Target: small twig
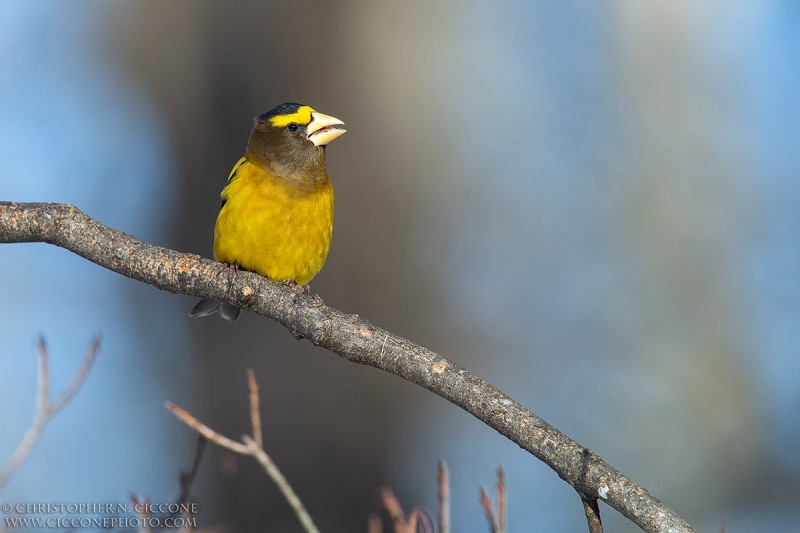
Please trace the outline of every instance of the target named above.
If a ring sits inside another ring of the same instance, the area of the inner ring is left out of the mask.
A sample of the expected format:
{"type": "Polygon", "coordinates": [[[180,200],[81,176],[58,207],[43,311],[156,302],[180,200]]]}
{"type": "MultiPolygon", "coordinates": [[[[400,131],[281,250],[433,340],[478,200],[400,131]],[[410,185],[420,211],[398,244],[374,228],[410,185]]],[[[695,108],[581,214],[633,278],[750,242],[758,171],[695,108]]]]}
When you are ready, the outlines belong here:
{"type": "Polygon", "coordinates": [[[250,408],[252,431],[253,440],[254,440],[257,447],[262,448],[263,446],[263,441],[259,400],[259,393],[258,384],[255,377],[254,371],[250,368],[247,369],[247,374],[249,393],[250,408]]]}
{"type": "Polygon", "coordinates": [[[50,404],[50,418],[54,417],[57,413],[61,411],[65,405],[72,401],[86,379],[90,371],[99,352],[101,337],[98,335],[92,338],[88,351],[86,355],[79,364],[73,377],[64,389],[59,397],[50,404]]]}
{"type": "Polygon", "coordinates": [[[405,533],[405,527],[406,523],[404,513],[400,504],[390,487],[385,487],[380,490],[379,497],[379,503],[387,512],[393,524],[395,533],[405,533]]]}
{"type": "MultiPolygon", "coordinates": [[[[154,522],[161,525],[156,527],[156,531],[166,530],[166,524],[172,523],[175,518],[184,515],[185,507],[189,500],[191,488],[198,472],[207,439],[199,434],[192,463],[189,471],[181,472],[179,479],[180,485],[180,493],[177,501],[177,509],[169,514],[155,521],[151,520],[152,514],[151,500],[148,496],[142,501],[133,493],[130,498],[138,515],[143,521],[138,533],[152,533],[152,526],[154,522]]],[[[180,533],[192,530],[191,521],[186,520],[187,525],[176,531],[180,533]]],[[[195,516],[190,508],[185,514],[188,519],[195,516]]]]}
{"type": "Polygon", "coordinates": [[[603,528],[601,520],[598,502],[597,498],[590,498],[583,494],[580,494],[584,509],[590,533],[603,533],[603,528]]]}
{"type": "Polygon", "coordinates": [[[248,368],[248,377],[250,405],[250,415],[253,435],[244,435],[241,442],[234,441],[215,431],[201,422],[186,411],[171,402],[166,402],[166,407],[179,419],[207,439],[222,447],[234,452],[255,458],[279,489],[294,511],[298,519],[308,533],[320,533],[306,509],[286,479],[263,448],[261,440],[261,424],[259,408],[259,397],[258,388],[254,373],[248,368]]]}
{"type": "Polygon", "coordinates": [[[194,457],[189,471],[181,472],[179,480],[181,490],[177,502],[179,508],[168,516],[173,519],[181,515],[181,510],[184,506],[189,501],[191,488],[198,473],[202,457],[206,444],[208,441],[202,434],[198,434],[197,444],[196,444],[194,457]]]}
{"type": "MultiPolygon", "coordinates": [[[[379,491],[378,498],[378,506],[383,508],[387,513],[393,524],[394,529],[394,533],[416,533],[420,531],[423,533],[434,533],[433,521],[430,514],[423,509],[418,507],[412,509],[407,518],[401,505],[390,487],[384,487],[379,491]]],[[[380,533],[382,530],[380,518],[376,515],[371,515],[369,519],[369,528],[370,533],[376,532],[380,533]]]]}
{"type": "Polygon", "coordinates": [[[495,514],[494,516],[493,504],[487,491],[484,487],[480,487],[480,502],[483,509],[489,525],[491,533],[499,533],[499,529],[495,514]]]}
{"type": "Polygon", "coordinates": [[[186,411],[171,402],[167,401],[165,405],[176,417],[206,438],[218,445],[240,454],[246,455],[250,455],[250,450],[248,446],[228,438],[212,429],[201,422],[186,411]]]}
{"type": "Polygon", "coordinates": [[[502,466],[499,466],[497,470],[497,495],[498,501],[497,505],[498,511],[498,529],[499,533],[506,533],[506,517],[507,495],[504,472],[502,466]]]}
{"type": "Polygon", "coordinates": [[[439,533],[449,533],[450,510],[449,491],[449,474],[447,466],[443,461],[439,461],[438,466],[438,496],[439,510],[438,521],[439,533]]]}
{"type": "Polygon", "coordinates": [[[191,488],[198,473],[200,464],[207,441],[207,439],[201,435],[198,435],[194,458],[189,471],[181,473],[180,479],[181,487],[181,493],[178,500],[178,503],[186,503],[189,499],[191,488]]]}
{"type": "Polygon", "coordinates": [[[373,513],[368,516],[368,530],[367,528],[368,533],[382,533],[382,523],[380,517],[376,514],[373,513]]]}
{"type": "Polygon", "coordinates": [[[480,503],[483,508],[492,533],[506,533],[506,489],[504,473],[502,467],[498,467],[497,474],[497,508],[496,513],[490,496],[484,487],[480,487],[480,503]]]}
{"type": "Polygon", "coordinates": [[[50,400],[50,376],[48,351],[45,339],[40,336],[37,347],[37,385],[36,408],[36,415],[33,421],[38,421],[40,426],[43,426],[50,414],[51,407],[50,400]]]}
{"type": "Polygon", "coordinates": [[[403,533],[417,533],[419,529],[423,533],[434,533],[433,524],[431,519],[427,513],[422,509],[418,508],[414,508],[410,513],[408,519],[405,532],[403,533]]]}
{"type": "Polygon", "coordinates": [[[56,401],[50,402],[50,374],[48,350],[44,339],[40,337],[37,349],[37,358],[38,362],[37,379],[36,410],[32,421],[14,452],[0,471],[0,485],[2,487],[30,454],[38,441],[47,423],[59,413],[74,397],[85,381],[99,352],[102,337],[98,335],[93,338],[86,354],[78,367],[75,374],[56,401]]]}
{"type": "Polygon", "coordinates": [[[301,501],[292,488],[288,481],[269,456],[262,448],[257,445],[255,440],[246,434],[242,439],[248,446],[250,450],[250,454],[259,462],[268,475],[279,489],[294,511],[300,521],[307,531],[312,532],[318,531],[311,518],[301,501]]]}
{"type": "Polygon", "coordinates": [[[139,533],[152,533],[151,525],[152,521],[151,509],[152,509],[150,498],[146,498],[143,500],[139,500],[134,494],[130,497],[134,507],[139,515],[141,526],[140,524],[139,533]]]}

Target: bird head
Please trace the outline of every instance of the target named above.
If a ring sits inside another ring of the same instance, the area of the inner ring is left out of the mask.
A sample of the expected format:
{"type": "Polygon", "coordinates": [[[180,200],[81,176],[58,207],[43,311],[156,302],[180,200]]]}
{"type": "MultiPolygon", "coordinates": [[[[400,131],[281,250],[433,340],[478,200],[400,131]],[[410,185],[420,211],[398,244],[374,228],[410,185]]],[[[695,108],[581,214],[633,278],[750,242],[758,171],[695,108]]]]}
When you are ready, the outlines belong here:
{"type": "Polygon", "coordinates": [[[295,103],[286,103],[277,106],[271,110],[256,117],[255,122],[247,148],[247,157],[255,164],[272,168],[278,175],[296,179],[310,178],[325,170],[324,163],[325,146],[345,132],[344,123],[337,118],[317,112],[309,106],[295,103]]]}
{"type": "Polygon", "coordinates": [[[303,138],[318,147],[326,145],[347,131],[340,127],[345,125],[340,119],[317,112],[309,106],[295,103],[286,103],[278,106],[256,118],[257,124],[262,123],[266,126],[280,130],[292,138],[303,138]]]}

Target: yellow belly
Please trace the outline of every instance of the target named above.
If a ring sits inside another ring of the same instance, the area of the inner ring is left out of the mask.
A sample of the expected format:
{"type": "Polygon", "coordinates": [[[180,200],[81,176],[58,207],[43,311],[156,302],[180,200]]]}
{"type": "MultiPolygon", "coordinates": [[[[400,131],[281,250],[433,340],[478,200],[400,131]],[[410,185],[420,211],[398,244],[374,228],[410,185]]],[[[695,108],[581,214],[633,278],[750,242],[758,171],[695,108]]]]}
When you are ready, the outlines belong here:
{"type": "Polygon", "coordinates": [[[308,283],[321,269],[329,252],[332,233],[334,199],[332,185],[328,180],[323,186],[310,190],[299,189],[273,177],[249,162],[244,162],[223,191],[224,204],[221,209],[215,226],[214,255],[218,261],[236,265],[277,281],[292,280],[301,285],[308,283]]]}

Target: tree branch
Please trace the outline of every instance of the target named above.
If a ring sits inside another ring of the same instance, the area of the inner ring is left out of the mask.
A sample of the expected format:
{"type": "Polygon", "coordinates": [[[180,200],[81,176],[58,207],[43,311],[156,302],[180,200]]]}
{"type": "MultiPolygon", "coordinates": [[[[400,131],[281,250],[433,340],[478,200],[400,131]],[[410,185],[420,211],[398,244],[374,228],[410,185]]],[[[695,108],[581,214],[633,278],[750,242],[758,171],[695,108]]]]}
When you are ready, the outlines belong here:
{"type": "Polygon", "coordinates": [[[601,521],[598,503],[596,498],[589,498],[581,493],[580,495],[586,516],[589,529],[589,533],[603,533],[602,521],[601,521]]]}
{"type": "Polygon", "coordinates": [[[40,338],[37,351],[38,364],[37,379],[36,410],[32,421],[12,455],[0,470],[0,488],[4,485],[30,454],[38,441],[47,423],[57,415],[73,398],[85,381],[99,352],[101,340],[100,336],[95,336],[92,340],[89,348],[73,377],[59,397],[53,402],[50,397],[50,375],[48,350],[44,338],[40,338]]]}
{"type": "Polygon", "coordinates": [[[146,244],[122,232],[104,226],[71,205],[57,204],[0,202],[0,242],[44,242],[63,247],[103,267],[170,292],[214,299],[232,304],[275,320],[289,329],[292,334],[304,337],[352,362],[372,366],[422,386],[465,410],[550,466],[561,478],[590,499],[599,498],[648,532],[690,532],[693,528],[648,492],[595,455],[489,384],[434,352],[375,326],[362,318],[325,306],[317,296],[293,295],[291,289],[249,272],[230,273],[224,265],[200,257],[146,244]]]}
{"type": "Polygon", "coordinates": [[[308,533],[319,533],[318,529],[314,524],[312,518],[286,478],[263,448],[258,387],[254,372],[249,368],[247,369],[250,404],[250,411],[252,435],[242,435],[242,443],[234,441],[215,431],[178,406],[170,402],[166,402],[166,407],[180,420],[195,430],[203,437],[231,451],[255,458],[288,502],[304,529],[308,533]]]}

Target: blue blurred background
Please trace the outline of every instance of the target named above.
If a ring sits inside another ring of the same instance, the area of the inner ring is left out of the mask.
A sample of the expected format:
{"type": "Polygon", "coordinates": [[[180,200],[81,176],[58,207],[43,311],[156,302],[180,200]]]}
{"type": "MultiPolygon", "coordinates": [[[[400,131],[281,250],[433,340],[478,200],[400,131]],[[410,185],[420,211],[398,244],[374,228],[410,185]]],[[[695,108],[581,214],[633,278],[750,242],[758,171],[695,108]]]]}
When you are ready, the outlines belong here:
{"type": "MultiPolygon", "coordinates": [[[[800,472],[800,175],[800,4],[784,1],[440,2],[372,3],[156,1],[126,2],[16,0],[0,3],[0,200],[70,202],[102,222],[152,243],[209,256],[220,188],[244,148],[253,116],[283,101],[301,101],[347,122],[348,134],[330,146],[327,161],[337,192],[334,242],[327,266],[311,285],[328,303],[430,347],[493,383],[644,486],[701,531],[800,531],[800,472]]],[[[33,454],[0,493],[0,501],[127,501],[131,493],[167,502],[178,494],[178,475],[191,461],[196,437],[162,407],[172,400],[231,437],[247,431],[245,367],[254,367],[262,385],[267,447],[324,531],[365,531],[377,487],[389,483],[405,506],[435,507],[436,460],[444,458],[451,468],[454,531],[487,531],[477,499],[479,485],[493,486],[496,465],[507,471],[511,531],[581,531],[585,526],[578,496],[545,466],[469,416],[420,388],[296,341],[281,327],[250,314],[234,325],[216,319],[188,320],[192,300],[130,281],[50,245],[0,245],[0,463],[11,454],[34,413],[36,337],[48,339],[56,391],[65,385],[95,332],[104,334],[101,357],[75,402],[50,424],[33,454]]],[[[236,531],[300,531],[299,525],[254,462],[210,447],[194,488],[201,525],[236,531]]],[[[637,530],[611,509],[600,507],[609,531],[637,530]]]]}

